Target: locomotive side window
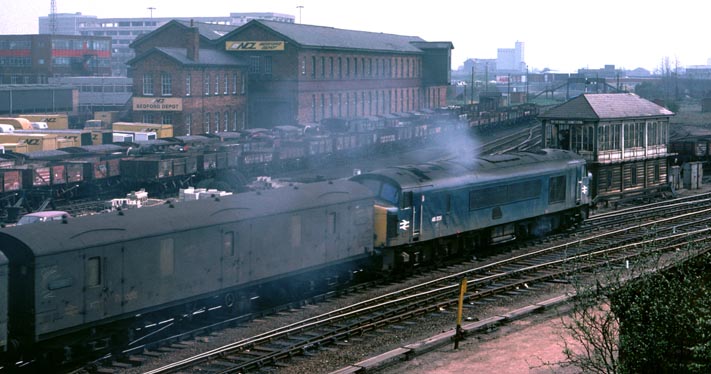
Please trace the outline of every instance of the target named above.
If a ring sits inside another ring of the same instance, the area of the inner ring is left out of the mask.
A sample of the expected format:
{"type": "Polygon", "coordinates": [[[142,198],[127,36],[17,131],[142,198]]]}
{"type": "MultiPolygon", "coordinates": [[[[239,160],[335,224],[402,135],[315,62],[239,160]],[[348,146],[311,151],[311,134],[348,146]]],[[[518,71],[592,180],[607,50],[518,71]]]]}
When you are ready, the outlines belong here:
{"type": "Polygon", "coordinates": [[[549,194],[548,198],[549,202],[549,205],[555,203],[564,202],[566,198],[566,176],[558,176],[556,177],[551,177],[549,180],[549,194]]]}
{"type": "Polygon", "coordinates": [[[166,276],[174,274],[174,242],[172,238],[168,238],[160,240],[160,272],[162,276],[166,276]]]}
{"type": "Polygon", "coordinates": [[[234,232],[230,231],[223,233],[223,255],[226,256],[235,256],[234,237],[235,237],[234,232]]]}
{"type": "Polygon", "coordinates": [[[87,260],[86,269],[86,287],[95,287],[101,285],[101,257],[91,257],[87,260]]]}
{"type": "Polygon", "coordinates": [[[496,186],[470,191],[469,196],[469,209],[473,210],[521,201],[539,198],[541,191],[541,180],[529,181],[514,183],[508,185],[496,186]]]}

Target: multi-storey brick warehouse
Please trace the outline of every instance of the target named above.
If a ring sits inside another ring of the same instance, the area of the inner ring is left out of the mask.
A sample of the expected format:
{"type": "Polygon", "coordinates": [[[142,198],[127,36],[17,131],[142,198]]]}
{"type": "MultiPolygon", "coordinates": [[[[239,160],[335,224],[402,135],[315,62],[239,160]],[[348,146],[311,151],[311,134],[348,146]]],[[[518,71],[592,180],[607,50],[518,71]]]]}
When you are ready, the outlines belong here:
{"type": "MultiPolygon", "coordinates": [[[[224,56],[231,63],[203,71],[198,79],[203,88],[200,112],[193,111],[190,127],[171,116],[177,128],[191,128],[196,134],[201,123],[203,131],[223,130],[223,126],[215,127],[216,123],[225,123],[224,112],[229,114],[228,122],[234,124],[234,108],[239,113],[246,113],[247,123],[236,122],[237,126],[260,127],[300,123],[315,123],[327,118],[346,118],[388,116],[393,113],[416,111],[445,105],[446,87],[450,82],[451,42],[427,42],[418,37],[345,30],[326,27],[255,20],[222,36],[210,31],[210,25],[198,25],[197,33],[192,33],[186,25],[176,21],[161,28],[134,43],[138,57],[131,62],[134,66],[134,97],[140,101],[150,96],[141,91],[141,77],[150,69],[156,74],[160,71],[167,72],[160,60],[141,60],[141,50],[146,57],[151,49],[166,51],[165,46],[175,47],[188,45],[181,54],[187,57],[192,45],[199,45],[198,55],[213,52],[210,62],[213,66],[219,56],[224,56]],[[215,95],[206,85],[222,85],[222,93],[226,87],[230,94],[215,95]],[[242,92],[246,93],[246,107],[242,108],[238,102],[242,92]],[[241,79],[244,73],[248,76],[248,83],[241,79]],[[215,113],[222,113],[219,120],[214,119],[215,113]]],[[[174,86],[171,95],[181,95],[186,90],[174,86]]],[[[143,120],[144,113],[134,113],[135,120],[143,120]]],[[[209,61],[200,56],[201,68],[209,61]]],[[[185,70],[189,64],[173,66],[185,70]]],[[[191,81],[192,96],[196,82],[191,81]]],[[[154,85],[157,78],[147,77],[154,85]]],[[[183,114],[182,121],[189,119],[183,114]]]]}

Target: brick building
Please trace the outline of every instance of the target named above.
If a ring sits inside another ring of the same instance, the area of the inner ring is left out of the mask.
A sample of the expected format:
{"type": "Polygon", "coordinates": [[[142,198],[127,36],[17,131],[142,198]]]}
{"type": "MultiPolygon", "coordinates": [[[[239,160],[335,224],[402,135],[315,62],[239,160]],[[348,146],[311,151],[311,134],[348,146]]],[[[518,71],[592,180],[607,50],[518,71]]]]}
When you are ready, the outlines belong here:
{"type": "Polygon", "coordinates": [[[450,80],[451,42],[427,42],[418,37],[346,30],[317,26],[258,20],[254,20],[225,34],[212,29],[213,25],[195,24],[193,28],[185,22],[173,21],[132,43],[138,57],[131,61],[134,84],[134,120],[150,119],[151,111],[157,111],[162,106],[150,105],[149,101],[164,95],[161,81],[170,75],[171,93],[164,96],[174,103],[164,108],[177,110],[162,114],[159,122],[172,121],[178,134],[222,130],[227,122],[227,128],[260,127],[301,123],[316,123],[328,118],[347,118],[388,116],[393,113],[412,112],[445,105],[446,93],[450,80]],[[177,106],[176,98],[182,100],[182,106],[177,106]]]}
{"type": "Polygon", "coordinates": [[[222,37],[224,48],[231,54],[242,56],[249,61],[249,124],[259,127],[269,127],[280,124],[320,122],[324,118],[350,118],[388,115],[399,112],[411,112],[445,105],[446,89],[450,81],[451,51],[453,45],[449,42],[429,43],[418,37],[348,30],[327,27],[254,20],[222,37]]]}
{"type": "Polygon", "coordinates": [[[132,119],[137,122],[172,124],[176,135],[196,134],[220,131],[236,131],[245,127],[247,102],[246,97],[246,78],[247,64],[240,59],[214,48],[213,39],[220,37],[212,25],[204,24],[191,25],[180,21],[172,21],[154,32],[136,40],[132,45],[136,52],[137,57],[129,61],[134,82],[132,106],[132,119]]]}
{"type": "Polygon", "coordinates": [[[46,84],[49,77],[70,76],[111,76],[111,38],[106,37],[61,35],[0,35],[0,84],[46,84]]]}

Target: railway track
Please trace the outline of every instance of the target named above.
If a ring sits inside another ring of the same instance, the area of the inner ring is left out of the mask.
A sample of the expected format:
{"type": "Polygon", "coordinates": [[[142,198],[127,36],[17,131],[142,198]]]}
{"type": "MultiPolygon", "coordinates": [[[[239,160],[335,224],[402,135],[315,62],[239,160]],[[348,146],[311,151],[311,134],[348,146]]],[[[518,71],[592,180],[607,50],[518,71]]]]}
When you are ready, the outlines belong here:
{"type": "Polygon", "coordinates": [[[468,263],[456,267],[448,274],[431,281],[376,297],[336,310],[265,332],[149,372],[154,373],[213,371],[223,373],[247,371],[261,366],[273,364],[297,355],[302,355],[329,345],[333,346],[350,338],[395,323],[406,323],[414,317],[426,315],[451,305],[456,299],[458,281],[463,277],[469,279],[468,302],[473,303],[504,292],[531,287],[539,283],[551,281],[564,281],[570,273],[590,270],[611,263],[622,264],[646,253],[640,249],[652,246],[661,251],[675,251],[691,241],[707,240],[711,235],[707,227],[711,222],[711,206],[698,207],[701,201],[709,199],[702,196],[677,199],[667,206],[655,204],[634,210],[593,216],[572,238],[553,237],[514,251],[514,255],[504,254],[484,265],[478,266],[468,263]],[[696,205],[698,209],[683,209],[679,207],[696,205]],[[636,224],[623,226],[625,220],[636,224]],[[646,214],[646,218],[640,218],[640,214],[646,214]],[[666,217],[656,219],[654,215],[666,217]]]}

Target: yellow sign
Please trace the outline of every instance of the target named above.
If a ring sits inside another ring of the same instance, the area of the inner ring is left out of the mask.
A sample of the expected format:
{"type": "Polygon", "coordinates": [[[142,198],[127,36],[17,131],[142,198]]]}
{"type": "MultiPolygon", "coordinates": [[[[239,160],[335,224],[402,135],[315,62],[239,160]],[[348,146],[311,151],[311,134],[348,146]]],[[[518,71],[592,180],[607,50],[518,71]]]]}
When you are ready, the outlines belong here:
{"type": "Polygon", "coordinates": [[[133,97],[133,111],[182,111],[182,98],[155,98],[137,97],[133,97]]]}
{"type": "Polygon", "coordinates": [[[231,51],[283,51],[285,47],[285,41],[226,41],[226,50],[231,51]]]}

